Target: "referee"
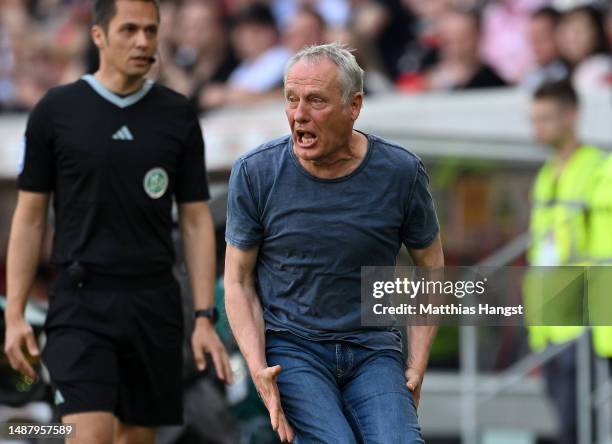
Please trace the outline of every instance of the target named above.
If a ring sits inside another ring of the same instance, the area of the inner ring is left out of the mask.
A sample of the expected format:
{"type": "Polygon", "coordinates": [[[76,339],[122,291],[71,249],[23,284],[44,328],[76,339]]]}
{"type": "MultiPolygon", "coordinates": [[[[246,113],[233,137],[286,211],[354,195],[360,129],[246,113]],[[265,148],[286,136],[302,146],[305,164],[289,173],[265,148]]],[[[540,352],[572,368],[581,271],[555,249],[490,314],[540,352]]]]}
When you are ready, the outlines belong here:
{"type": "Polygon", "coordinates": [[[181,228],[197,319],[192,338],[193,353],[200,371],[206,367],[204,353],[211,354],[219,378],[230,383],[231,373],[227,355],[214,329],[213,287],[214,273],[214,236],[211,216],[206,202],[209,196],[204,164],[204,147],[197,115],[184,97],[144,78],[155,59],[159,21],[159,6],[155,0],[95,0],[91,35],[100,53],[100,70],[71,84],[51,89],[31,112],[27,125],[23,163],[18,179],[19,194],[10,236],[7,264],[6,352],[12,367],[33,378],[37,377],[28,359],[39,354],[30,325],[24,319],[24,308],[39,259],[51,196],[55,214],[55,232],[51,261],[61,270],[50,290],[50,306],[45,328],[48,340],[42,356],[55,389],[55,401],[64,422],[76,424],[76,443],[153,443],[155,426],[182,423],[182,353],[183,324],[179,287],[170,270],[175,260],[171,239],[173,197],[178,204],[181,228]]]}

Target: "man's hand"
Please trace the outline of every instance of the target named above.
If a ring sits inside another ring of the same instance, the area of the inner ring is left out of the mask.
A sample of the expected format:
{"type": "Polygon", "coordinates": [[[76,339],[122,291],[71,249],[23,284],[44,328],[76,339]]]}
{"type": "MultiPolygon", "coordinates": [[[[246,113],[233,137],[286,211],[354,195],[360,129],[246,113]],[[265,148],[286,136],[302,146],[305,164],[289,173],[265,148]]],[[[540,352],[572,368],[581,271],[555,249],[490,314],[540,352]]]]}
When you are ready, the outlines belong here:
{"type": "Polygon", "coordinates": [[[201,371],[205,370],[206,364],[205,353],[209,353],[212,358],[216,372],[218,378],[228,384],[233,383],[233,377],[228,355],[213,325],[209,319],[205,318],[197,318],[192,336],[192,349],[197,368],[201,371]]]}
{"type": "Polygon", "coordinates": [[[418,408],[420,399],[421,389],[423,377],[423,374],[414,368],[408,367],[405,371],[406,385],[412,393],[416,409],[418,408]]]}
{"type": "Polygon", "coordinates": [[[260,396],[269,412],[271,422],[273,430],[278,433],[281,442],[292,442],[294,438],[294,433],[282,409],[279,391],[275,380],[281,371],[281,366],[277,365],[273,367],[266,367],[259,370],[253,375],[253,380],[260,396]]]}
{"type": "Polygon", "coordinates": [[[12,368],[27,376],[33,380],[37,379],[37,375],[24,353],[24,343],[29,355],[34,358],[38,358],[40,353],[36,341],[33,330],[29,323],[23,317],[21,318],[12,320],[6,319],[5,352],[12,368]]]}

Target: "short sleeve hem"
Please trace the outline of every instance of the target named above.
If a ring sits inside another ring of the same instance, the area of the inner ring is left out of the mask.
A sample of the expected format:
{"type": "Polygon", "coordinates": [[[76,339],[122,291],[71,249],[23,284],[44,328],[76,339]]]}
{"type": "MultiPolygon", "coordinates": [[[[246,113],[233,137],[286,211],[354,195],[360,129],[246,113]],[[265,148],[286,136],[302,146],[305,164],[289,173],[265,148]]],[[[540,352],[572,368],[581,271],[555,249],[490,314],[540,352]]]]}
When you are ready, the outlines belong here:
{"type": "Polygon", "coordinates": [[[261,242],[257,242],[241,241],[230,237],[226,235],[225,239],[227,243],[241,250],[248,250],[259,245],[260,243],[261,242]]]}
{"type": "Polygon", "coordinates": [[[438,236],[439,232],[439,231],[438,227],[427,239],[421,242],[417,243],[407,243],[405,244],[407,248],[414,249],[423,249],[429,247],[434,241],[438,236]]]}
{"type": "Polygon", "coordinates": [[[18,190],[29,192],[42,193],[50,193],[54,192],[52,187],[47,187],[31,185],[26,183],[26,184],[20,183],[22,182],[18,180],[17,187],[18,190]]]}
{"type": "Polygon", "coordinates": [[[182,197],[176,196],[175,199],[177,203],[178,204],[184,204],[198,202],[208,202],[210,199],[210,195],[207,193],[201,193],[200,195],[186,196],[180,196],[182,197]]]}

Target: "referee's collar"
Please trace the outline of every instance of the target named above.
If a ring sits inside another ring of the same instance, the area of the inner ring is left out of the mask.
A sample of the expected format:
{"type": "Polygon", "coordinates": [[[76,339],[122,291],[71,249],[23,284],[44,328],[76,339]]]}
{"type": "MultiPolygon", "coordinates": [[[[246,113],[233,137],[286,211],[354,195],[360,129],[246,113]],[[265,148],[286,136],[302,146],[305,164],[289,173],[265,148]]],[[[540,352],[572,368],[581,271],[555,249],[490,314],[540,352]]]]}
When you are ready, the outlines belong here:
{"type": "Polygon", "coordinates": [[[87,74],[81,77],[86,82],[102,97],[113,104],[121,108],[125,108],[136,103],[144,97],[150,90],[155,83],[151,80],[147,79],[139,90],[127,96],[122,97],[105,88],[92,74],[87,74]]]}

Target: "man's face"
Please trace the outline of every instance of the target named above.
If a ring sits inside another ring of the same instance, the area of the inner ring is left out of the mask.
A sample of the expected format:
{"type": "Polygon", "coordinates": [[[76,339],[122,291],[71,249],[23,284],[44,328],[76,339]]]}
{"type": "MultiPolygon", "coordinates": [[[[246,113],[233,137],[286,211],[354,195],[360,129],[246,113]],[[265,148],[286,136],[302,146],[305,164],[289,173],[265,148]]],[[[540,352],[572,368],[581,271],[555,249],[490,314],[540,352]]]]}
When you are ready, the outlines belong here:
{"type": "Polygon", "coordinates": [[[220,24],[214,5],[202,2],[203,3],[189,3],[181,8],[177,18],[178,25],[174,31],[176,36],[175,39],[178,45],[184,47],[191,48],[198,52],[202,49],[207,49],[213,47],[218,44],[218,40],[223,40],[224,36],[220,24]]]}
{"type": "Polygon", "coordinates": [[[319,161],[328,159],[341,150],[347,148],[351,138],[353,125],[359,114],[362,101],[362,93],[355,94],[348,104],[343,103],[339,78],[339,72],[337,66],[327,58],[323,57],[317,60],[308,62],[303,60],[296,63],[288,72],[285,87],[285,95],[286,101],[285,110],[291,130],[294,149],[297,156],[303,160],[310,161],[319,161]]]}
{"type": "Polygon", "coordinates": [[[585,59],[593,52],[597,44],[597,35],[587,15],[583,13],[574,13],[564,17],[559,25],[557,37],[560,52],[562,56],[572,64],[577,64],[585,59]]]}
{"type": "Polygon", "coordinates": [[[558,146],[575,130],[576,118],[576,110],[572,107],[564,105],[553,99],[537,99],[532,102],[530,116],[534,132],[534,138],[537,143],[552,146],[558,146]]]}
{"type": "Polygon", "coordinates": [[[231,34],[232,42],[237,55],[242,60],[252,61],[256,59],[276,44],[277,36],[275,28],[272,26],[261,24],[249,23],[247,22],[236,26],[231,34]]]}
{"type": "Polygon", "coordinates": [[[545,17],[535,17],[529,22],[528,36],[536,61],[541,66],[545,66],[553,62],[558,56],[555,35],[555,25],[552,19],[545,17]]]}
{"type": "Polygon", "coordinates": [[[444,58],[448,60],[459,61],[467,60],[471,61],[478,58],[480,34],[472,18],[461,13],[450,12],[445,15],[441,21],[440,32],[441,47],[444,58]]]}
{"type": "Polygon", "coordinates": [[[299,13],[290,20],[284,34],[283,38],[285,45],[294,52],[297,52],[305,46],[315,44],[319,44],[324,42],[324,30],[319,21],[312,15],[305,12],[299,13]]]}
{"type": "Polygon", "coordinates": [[[150,58],[154,55],[157,47],[158,31],[158,15],[157,8],[153,3],[135,0],[116,0],[116,13],[109,23],[107,33],[100,26],[94,26],[92,33],[96,44],[100,50],[101,60],[108,66],[127,77],[137,77],[144,76],[149,70],[151,66],[150,58]]]}

